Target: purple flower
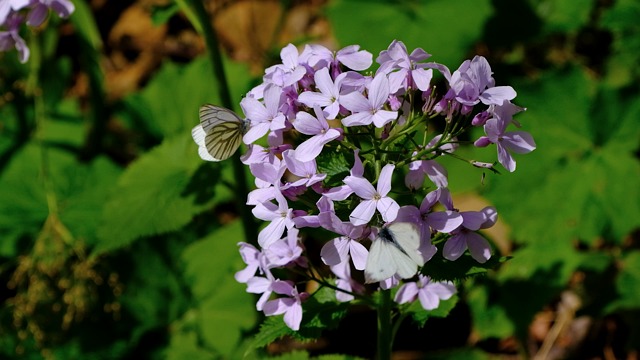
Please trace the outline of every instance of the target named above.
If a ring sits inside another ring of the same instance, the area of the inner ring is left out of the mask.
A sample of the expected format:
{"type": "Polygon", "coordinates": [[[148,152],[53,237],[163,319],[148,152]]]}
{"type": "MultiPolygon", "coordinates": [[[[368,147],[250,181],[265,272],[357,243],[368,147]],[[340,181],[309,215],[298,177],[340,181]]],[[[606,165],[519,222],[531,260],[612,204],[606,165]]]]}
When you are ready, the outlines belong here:
{"type": "Polygon", "coordinates": [[[264,94],[264,104],[252,97],[244,97],[240,104],[247,118],[251,121],[249,129],[242,139],[247,144],[251,144],[266,134],[270,130],[274,131],[286,128],[285,117],[281,110],[283,98],[282,88],[276,85],[271,84],[266,87],[264,94]]]}
{"type": "Polygon", "coordinates": [[[343,290],[343,291],[336,290],[336,299],[341,302],[347,302],[353,300],[354,296],[349,293],[360,293],[364,290],[364,286],[356,281],[351,277],[351,268],[348,261],[346,261],[330,267],[331,271],[337,276],[336,283],[336,288],[343,290]]]}
{"type": "Polygon", "coordinates": [[[360,49],[359,45],[354,45],[348,46],[336,52],[331,51],[325,47],[320,45],[307,45],[305,51],[307,55],[307,63],[315,69],[319,69],[323,67],[331,67],[333,76],[337,76],[340,70],[339,65],[341,63],[352,70],[361,71],[368,69],[372,63],[372,54],[364,50],[358,50],[360,49]]]}
{"type": "Polygon", "coordinates": [[[309,161],[300,161],[295,154],[300,150],[286,150],[283,154],[283,158],[289,171],[300,178],[299,180],[293,182],[288,186],[303,186],[310,187],[315,184],[322,181],[326,176],[326,174],[318,174],[316,162],[313,158],[309,161]]]}
{"type": "Polygon", "coordinates": [[[400,288],[396,294],[395,299],[397,303],[402,304],[415,301],[417,297],[425,310],[435,310],[439,305],[440,300],[446,300],[450,298],[456,293],[456,289],[453,283],[448,281],[444,282],[434,282],[428,277],[420,275],[418,281],[414,282],[406,283],[400,288]]]}
{"type": "Polygon", "coordinates": [[[238,244],[240,248],[240,253],[243,260],[247,267],[240,271],[236,272],[235,277],[236,281],[240,283],[247,283],[250,279],[254,277],[257,271],[260,270],[262,273],[266,267],[263,254],[251,244],[240,242],[238,244]]]}
{"type": "Polygon", "coordinates": [[[246,291],[250,293],[262,294],[256,304],[256,308],[258,311],[262,311],[266,302],[270,297],[272,293],[272,285],[274,282],[274,280],[270,273],[267,273],[267,277],[261,277],[257,276],[252,278],[247,281],[247,287],[246,291]]]}
{"type": "Polygon", "coordinates": [[[265,255],[268,260],[269,267],[280,267],[294,262],[302,266],[306,266],[306,262],[301,257],[303,250],[299,242],[299,232],[295,227],[288,230],[287,237],[274,243],[265,250],[265,255]]]}
{"type": "Polygon", "coordinates": [[[265,74],[264,78],[265,82],[272,83],[284,88],[285,87],[290,86],[301,80],[306,73],[306,68],[299,63],[299,54],[297,49],[293,44],[289,44],[281,50],[280,55],[282,62],[282,64],[275,65],[265,70],[265,74]]]}
{"type": "Polygon", "coordinates": [[[432,69],[425,70],[426,64],[420,64],[418,63],[432,56],[420,48],[416,49],[409,55],[406,47],[403,42],[395,40],[389,46],[387,50],[382,51],[376,60],[381,65],[377,73],[385,73],[389,75],[390,89],[391,93],[395,93],[400,89],[417,88],[422,91],[428,91],[432,76],[432,69]],[[398,70],[394,72],[391,71],[398,70]]]}
{"type": "Polygon", "coordinates": [[[491,250],[489,244],[486,239],[474,231],[488,228],[494,225],[497,220],[497,210],[493,207],[489,206],[479,211],[460,212],[463,219],[462,225],[456,230],[452,232],[453,236],[446,241],[443,250],[443,257],[451,261],[456,261],[464,252],[468,248],[473,258],[480,263],[484,263],[491,258],[491,250]]]}
{"type": "Polygon", "coordinates": [[[281,192],[281,179],[286,170],[286,166],[284,162],[277,158],[273,158],[271,162],[255,163],[250,165],[250,171],[255,177],[255,182],[257,189],[253,190],[248,194],[247,201],[247,205],[256,205],[270,200],[276,198],[276,194],[281,192]]]}
{"type": "Polygon", "coordinates": [[[508,171],[513,172],[516,168],[516,163],[510,153],[511,152],[523,154],[533,151],[536,147],[535,141],[529,133],[522,131],[505,132],[507,125],[512,122],[512,112],[514,108],[508,101],[505,107],[495,107],[494,112],[494,117],[486,121],[484,128],[486,135],[478,139],[474,144],[476,147],[483,147],[492,143],[496,144],[498,156],[498,160],[508,171]]]}
{"type": "Polygon", "coordinates": [[[419,209],[414,206],[404,206],[400,208],[396,221],[403,221],[415,223],[419,227],[422,242],[428,242],[431,237],[431,233],[432,229],[443,233],[447,233],[452,231],[459,227],[463,222],[462,216],[457,212],[449,210],[435,212],[431,211],[433,207],[440,199],[442,190],[438,189],[427,194],[423,200],[419,209]]]}
{"type": "Polygon", "coordinates": [[[510,86],[495,86],[495,81],[492,76],[492,72],[489,64],[485,58],[481,56],[475,56],[471,61],[467,60],[460,65],[459,69],[454,72],[449,80],[450,87],[455,94],[455,99],[463,105],[472,106],[480,102],[486,105],[500,105],[505,101],[511,100],[516,97],[516,91],[510,86]]]}
{"type": "Polygon", "coordinates": [[[294,225],[292,218],[293,216],[293,210],[289,208],[286,200],[282,194],[278,190],[275,195],[278,205],[274,205],[271,201],[258,204],[252,209],[252,213],[259,219],[271,222],[258,234],[258,242],[262,248],[267,248],[281,238],[284,232],[285,228],[291,229],[294,225]]]}
{"type": "Polygon", "coordinates": [[[343,222],[332,212],[326,212],[319,215],[320,221],[323,227],[336,233],[343,236],[334,239],[326,243],[322,248],[320,253],[323,262],[328,265],[333,266],[348,261],[351,256],[354,266],[357,270],[364,270],[368,253],[367,249],[357,240],[365,238],[369,235],[368,229],[363,225],[356,226],[349,222],[343,222]]]}
{"type": "Polygon", "coordinates": [[[372,123],[379,128],[396,119],[398,115],[397,111],[382,110],[390,94],[389,81],[384,73],[380,73],[374,77],[369,87],[368,98],[358,92],[352,92],[341,97],[341,105],[353,113],[341,120],[344,126],[368,125],[372,123]]]}
{"type": "Polygon", "coordinates": [[[376,207],[385,222],[391,222],[395,220],[399,207],[398,203],[390,197],[387,196],[391,189],[391,182],[393,171],[395,166],[391,164],[387,164],[382,169],[375,189],[367,179],[355,176],[349,176],[343,180],[360,198],[364,199],[353,211],[350,216],[350,221],[355,225],[362,225],[368,223],[374,215],[376,207]]]}
{"type": "Polygon", "coordinates": [[[23,8],[29,5],[30,0],[2,0],[0,3],[0,26],[4,25],[11,11],[18,11],[23,8]]]}
{"type": "Polygon", "coordinates": [[[0,31],[0,51],[7,51],[14,48],[18,51],[19,62],[24,63],[28,60],[30,52],[24,40],[19,36],[19,30],[23,20],[23,17],[17,13],[11,13],[5,21],[5,25],[8,31],[0,31]]]}
{"type": "Polygon", "coordinates": [[[299,112],[296,117],[294,124],[295,129],[304,134],[312,136],[297,147],[296,152],[296,158],[301,161],[309,161],[315,159],[321,152],[325,144],[340,137],[342,133],[341,129],[330,128],[323,112],[317,107],[315,108],[316,118],[305,112],[299,112]]]}
{"type": "Polygon", "coordinates": [[[281,281],[279,280],[272,283],[271,288],[275,293],[290,296],[285,298],[280,298],[268,301],[264,305],[263,310],[266,316],[270,316],[284,314],[284,323],[290,328],[295,331],[299,330],[300,325],[302,318],[302,302],[308,297],[308,293],[299,293],[290,281],[281,281]]]}
{"type": "Polygon", "coordinates": [[[32,9],[29,13],[27,19],[27,24],[35,27],[41,25],[46,18],[50,9],[57,13],[58,16],[62,18],[68,18],[75,9],[75,7],[71,1],[67,0],[31,0],[32,9]]]}
{"type": "Polygon", "coordinates": [[[341,82],[347,77],[348,73],[344,73],[337,76],[334,83],[329,74],[328,68],[322,68],[315,73],[314,77],[316,87],[320,92],[305,91],[298,96],[298,101],[310,107],[321,106],[326,113],[328,118],[335,119],[340,109],[340,102],[339,104],[341,82]]]}

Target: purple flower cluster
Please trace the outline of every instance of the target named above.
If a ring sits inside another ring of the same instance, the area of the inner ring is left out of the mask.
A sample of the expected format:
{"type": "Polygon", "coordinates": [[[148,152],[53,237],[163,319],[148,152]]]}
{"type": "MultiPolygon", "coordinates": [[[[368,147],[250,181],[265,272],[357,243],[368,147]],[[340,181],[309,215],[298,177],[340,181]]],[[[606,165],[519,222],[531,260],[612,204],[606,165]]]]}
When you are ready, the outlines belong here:
{"type": "MultiPolygon", "coordinates": [[[[262,84],[251,90],[240,103],[249,124],[243,139],[249,150],[241,158],[255,177],[256,189],[249,194],[247,204],[252,206],[255,217],[269,223],[258,233],[259,248],[240,242],[240,252],[247,267],[236,274],[237,281],[247,284],[247,292],[262,294],[256,308],[268,315],[284,314],[284,322],[294,330],[299,329],[302,318],[302,304],[310,294],[300,291],[292,281],[276,277],[286,273],[275,269],[292,269],[336,290],[337,301],[348,301],[366,294],[363,275],[369,253],[368,247],[382,226],[395,222],[413,223],[420,234],[420,255],[426,264],[438,250],[433,241],[443,242],[443,257],[454,262],[468,249],[472,258],[483,264],[491,257],[490,244],[475,231],[493,226],[498,213],[492,206],[476,211],[460,212],[455,208],[449,191],[447,171],[436,159],[455,152],[459,145],[457,137],[472,127],[484,127],[485,134],[474,143],[479,147],[496,144],[498,161],[509,171],[515,171],[515,161],[509,152],[526,153],[536,149],[531,135],[521,131],[506,131],[509,125],[519,126],[512,116],[524,109],[511,103],[517,94],[511,86],[496,86],[488,62],[481,56],[466,61],[452,74],[445,65],[425,61],[431,56],[420,48],[409,53],[402,42],[394,41],[375,59],[379,66],[376,72],[365,72],[373,63],[372,54],[352,45],[334,53],[319,45],[307,45],[301,53],[291,44],[281,51],[282,63],[266,69],[262,84]],[[320,257],[328,269],[312,263],[306,253],[300,231],[309,228],[321,228],[336,235],[321,248],[320,257]],[[336,173],[326,174],[336,159],[343,159],[347,164],[344,177],[336,179],[336,173]],[[432,82],[438,71],[449,86],[439,94],[432,82]],[[412,194],[423,199],[415,203],[397,203],[398,193],[412,194]],[[442,133],[433,133],[431,122],[441,118],[446,127],[442,133]],[[424,196],[418,194],[424,188],[429,190],[424,196]],[[432,185],[425,186],[426,177],[432,185]]],[[[419,300],[425,309],[436,309],[440,300],[449,298],[457,291],[451,282],[436,282],[419,274],[409,279],[394,276],[378,283],[383,290],[399,286],[395,299],[400,304],[419,300]]],[[[493,163],[469,161],[473,166],[493,169],[493,163]]]]}
{"type": "Polygon", "coordinates": [[[25,63],[28,59],[30,53],[25,41],[20,35],[20,28],[25,21],[28,26],[35,27],[40,26],[45,20],[51,10],[58,14],[61,18],[67,18],[76,9],[70,0],[0,0],[0,51],[8,51],[15,48],[18,52],[20,62],[25,63]]]}

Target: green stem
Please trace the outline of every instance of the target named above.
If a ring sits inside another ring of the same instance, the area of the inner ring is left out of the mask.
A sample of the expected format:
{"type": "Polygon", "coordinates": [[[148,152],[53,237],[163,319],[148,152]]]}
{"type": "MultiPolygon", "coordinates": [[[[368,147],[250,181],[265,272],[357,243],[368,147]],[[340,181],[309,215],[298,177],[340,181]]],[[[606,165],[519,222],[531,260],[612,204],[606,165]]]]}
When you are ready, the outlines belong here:
{"type": "MultiPolygon", "coordinates": [[[[229,84],[226,75],[218,40],[210,18],[201,0],[188,0],[189,3],[193,12],[189,12],[196,18],[198,24],[194,26],[201,31],[206,43],[215,81],[218,86],[218,91],[221,101],[221,105],[229,109],[233,109],[233,103],[230,95],[229,84]]],[[[255,244],[258,236],[257,227],[249,208],[246,206],[245,201],[249,188],[244,167],[240,160],[240,156],[237,151],[232,160],[233,172],[236,183],[237,196],[235,197],[237,210],[242,219],[245,238],[246,242],[255,244]]]]}
{"type": "Polygon", "coordinates": [[[378,321],[377,355],[377,360],[387,360],[391,359],[392,339],[393,333],[391,319],[391,290],[380,290],[380,300],[377,311],[378,321]]]}

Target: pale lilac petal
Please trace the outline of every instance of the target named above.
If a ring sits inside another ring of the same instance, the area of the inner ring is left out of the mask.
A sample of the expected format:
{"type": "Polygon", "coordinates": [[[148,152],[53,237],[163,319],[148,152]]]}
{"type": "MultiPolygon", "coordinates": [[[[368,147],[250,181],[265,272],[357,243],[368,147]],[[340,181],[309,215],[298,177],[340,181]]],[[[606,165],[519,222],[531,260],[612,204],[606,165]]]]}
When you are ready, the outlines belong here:
{"type": "Polygon", "coordinates": [[[390,192],[393,172],[396,166],[392,164],[387,164],[381,170],[377,185],[377,189],[380,196],[384,197],[390,192]]]}
{"type": "Polygon", "coordinates": [[[367,179],[359,177],[353,176],[347,176],[343,181],[360,197],[363,199],[373,199],[377,194],[376,190],[373,186],[367,179]]]}
{"type": "Polygon", "coordinates": [[[334,83],[329,74],[329,68],[323,68],[314,73],[315,84],[318,89],[321,93],[327,97],[329,97],[332,95],[338,95],[333,93],[334,83]]]}
{"type": "Polygon", "coordinates": [[[441,212],[434,212],[427,215],[427,221],[430,227],[440,232],[444,233],[448,233],[454,230],[460,226],[463,222],[463,218],[458,212],[450,211],[445,211],[441,212]]]}
{"type": "Polygon", "coordinates": [[[383,106],[387,99],[390,93],[389,82],[388,77],[384,74],[380,74],[375,76],[370,85],[368,94],[370,103],[372,109],[379,109],[383,106]]]}
{"type": "Polygon", "coordinates": [[[483,104],[488,105],[502,105],[505,101],[509,101],[515,98],[517,94],[514,89],[510,86],[499,86],[495,87],[491,87],[487,89],[480,95],[480,99],[483,104]]]}
{"type": "Polygon", "coordinates": [[[263,307],[263,311],[266,316],[270,316],[279,315],[285,313],[289,308],[293,299],[287,298],[280,298],[272,300],[266,302],[263,307]]]}
{"type": "Polygon", "coordinates": [[[371,110],[371,106],[369,102],[366,97],[359,92],[352,92],[347,94],[340,97],[340,104],[346,108],[354,113],[366,112],[371,110]]]}
{"type": "Polygon", "coordinates": [[[428,160],[423,164],[423,168],[426,174],[433,183],[439,188],[448,187],[448,174],[446,169],[441,165],[437,162],[433,160],[428,160]]]}
{"type": "Polygon", "coordinates": [[[428,291],[421,291],[419,292],[418,293],[418,297],[422,307],[426,310],[431,310],[436,309],[439,305],[440,299],[434,294],[428,291]]]}
{"type": "Polygon", "coordinates": [[[487,219],[485,214],[479,211],[466,211],[461,213],[461,215],[463,218],[463,224],[465,228],[475,231],[480,229],[482,225],[487,219]]]}
{"type": "Polygon", "coordinates": [[[412,76],[417,88],[422,91],[425,91],[429,89],[430,84],[433,74],[432,68],[427,70],[419,68],[412,71],[412,76]]]}
{"type": "Polygon", "coordinates": [[[418,287],[415,282],[411,282],[405,284],[400,288],[396,294],[394,301],[400,304],[404,304],[405,303],[414,301],[418,293],[418,287]]]}
{"type": "Polygon", "coordinates": [[[517,131],[513,132],[509,132],[505,133],[502,137],[503,140],[502,143],[504,147],[511,151],[519,154],[523,154],[528,153],[536,149],[535,143],[532,137],[529,133],[522,131],[517,131]]]}
{"type": "Polygon", "coordinates": [[[295,153],[296,158],[301,161],[309,161],[313,160],[321,153],[324,146],[326,144],[337,138],[341,135],[339,131],[334,129],[332,129],[323,134],[314,136],[301,144],[297,148],[295,153]]]}
{"type": "Polygon", "coordinates": [[[338,51],[336,55],[337,60],[347,67],[353,70],[362,71],[368,69],[372,64],[372,54],[367,51],[358,51],[360,46],[356,45],[352,45],[344,48],[338,51]]]}
{"type": "Polygon", "coordinates": [[[435,294],[439,299],[443,300],[447,300],[451,298],[457,291],[455,285],[448,281],[447,282],[443,282],[431,283],[427,285],[429,291],[435,294]]]}
{"type": "Polygon", "coordinates": [[[74,12],[75,8],[72,2],[67,0],[55,0],[51,2],[51,8],[56,14],[62,18],[66,18],[68,17],[74,12]]]}
{"type": "Polygon", "coordinates": [[[278,294],[291,296],[294,292],[294,288],[292,284],[288,281],[283,281],[279,280],[272,283],[272,290],[276,293],[278,294]]]}
{"type": "Polygon", "coordinates": [[[296,118],[293,124],[294,128],[301,133],[308,135],[316,135],[322,132],[325,128],[324,124],[318,119],[312,115],[306,112],[299,112],[296,114],[296,118]]]}
{"type": "Polygon", "coordinates": [[[366,262],[368,254],[368,250],[360,243],[354,240],[349,242],[350,249],[350,253],[354,266],[358,270],[364,270],[366,266],[366,262]]]}
{"type": "Polygon", "coordinates": [[[286,224],[286,218],[280,217],[275,219],[264,228],[258,235],[258,242],[262,248],[267,248],[275,242],[279,240],[282,236],[284,232],[286,224]]]}
{"type": "Polygon", "coordinates": [[[397,216],[398,211],[400,207],[396,201],[388,197],[383,197],[377,201],[377,208],[381,215],[382,215],[382,219],[386,222],[391,222],[395,220],[397,216]]]}
{"type": "Polygon", "coordinates": [[[249,279],[253,278],[255,274],[258,269],[258,265],[257,264],[253,264],[248,266],[244,269],[237,272],[234,275],[235,280],[240,283],[247,283],[249,279]]]}
{"type": "Polygon", "coordinates": [[[397,214],[396,221],[401,222],[410,222],[416,224],[420,223],[422,221],[422,217],[420,211],[415,206],[407,205],[406,206],[402,206],[399,210],[397,214]]]}
{"type": "Polygon", "coordinates": [[[448,260],[453,261],[457,260],[464,252],[466,250],[467,246],[466,242],[464,238],[461,234],[457,234],[448,239],[444,246],[443,251],[443,257],[448,260]]]}
{"type": "MultiPolygon", "coordinates": [[[[352,295],[343,291],[336,291],[336,300],[340,302],[347,302],[352,301],[355,297],[352,295]]],[[[351,281],[340,278],[339,277],[336,281],[336,286],[340,289],[347,291],[352,291],[352,287],[350,282],[351,281]]]]}
{"type": "Polygon", "coordinates": [[[426,240],[422,240],[418,249],[418,251],[420,254],[423,260],[423,265],[427,262],[432,259],[432,257],[436,254],[438,250],[436,246],[430,243],[430,238],[428,237],[424,237],[422,238],[426,240]]]}
{"type": "Polygon", "coordinates": [[[375,112],[372,117],[372,121],[376,127],[381,128],[398,117],[398,111],[379,110],[375,112]]]}
{"type": "Polygon", "coordinates": [[[341,121],[344,126],[363,126],[370,125],[373,120],[373,115],[368,112],[357,112],[353,114],[346,117],[341,121]]]}
{"type": "Polygon", "coordinates": [[[510,172],[514,172],[516,168],[516,163],[512,156],[510,154],[505,147],[498,144],[497,148],[498,154],[498,161],[510,172]]]}
{"type": "Polygon", "coordinates": [[[41,25],[44,21],[48,15],[49,9],[46,5],[39,3],[34,6],[27,16],[27,24],[30,26],[37,27],[41,25]]]}
{"type": "Polygon", "coordinates": [[[348,256],[349,248],[349,240],[345,238],[341,237],[328,242],[323,246],[320,253],[322,261],[326,264],[330,266],[336,265],[347,260],[348,256]]]}
{"type": "Polygon", "coordinates": [[[366,224],[370,221],[374,214],[376,209],[376,201],[370,200],[365,200],[360,203],[353,211],[350,215],[350,220],[352,224],[357,225],[362,225],[366,224]]]}
{"type": "Polygon", "coordinates": [[[281,50],[280,55],[282,61],[286,68],[292,70],[298,66],[298,60],[299,54],[297,49],[294,45],[290,43],[281,50]]]}
{"type": "Polygon", "coordinates": [[[247,292],[252,293],[260,294],[265,292],[270,291],[271,287],[272,281],[266,278],[262,277],[253,277],[247,281],[247,292]]]}
{"type": "Polygon", "coordinates": [[[302,317],[302,308],[301,304],[292,300],[289,309],[285,312],[284,319],[285,324],[290,328],[295,331],[299,330],[302,317]]]}
{"type": "Polygon", "coordinates": [[[469,248],[472,258],[473,258],[480,263],[484,263],[491,258],[491,249],[489,244],[485,238],[480,235],[476,233],[468,233],[465,238],[466,238],[467,247],[469,248]]]}
{"type": "Polygon", "coordinates": [[[353,195],[353,190],[350,186],[346,185],[342,185],[344,186],[335,187],[328,190],[327,192],[323,193],[323,196],[331,200],[336,201],[341,201],[347,199],[352,193],[353,195]]]}
{"type": "Polygon", "coordinates": [[[276,205],[270,202],[264,202],[266,203],[261,203],[255,206],[252,210],[253,215],[257,218],[264,221],[270,221],[276,219],[281,216],[277,213],[277,209],[276,205]]]}
{"type": "Polygon", "coordinates": [[[263,137],[269,131],[270,127],[270,122],[262,122],[260,123],[252,124],[247,132],[243,137],[243,142],[246,144],[251,144],[257,140],[263,137]]]}
{"type": "Polygon", "coordinates": [[[330,105],[335,101],[330,96],[323,93],[313,92],[309,91],[305,91],[299,95],[298,100],[301,103],[306,105],[310,107],[317,106],[325,107],[330,105]]]}

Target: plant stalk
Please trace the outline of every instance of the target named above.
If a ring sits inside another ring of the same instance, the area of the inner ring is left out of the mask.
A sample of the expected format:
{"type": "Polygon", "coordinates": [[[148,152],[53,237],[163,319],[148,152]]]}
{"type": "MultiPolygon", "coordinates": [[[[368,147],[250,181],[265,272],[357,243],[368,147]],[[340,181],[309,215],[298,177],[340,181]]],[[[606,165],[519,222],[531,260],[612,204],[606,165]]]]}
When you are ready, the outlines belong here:
{"type": "Polygon", "coordinates": [[[378,322],[377,347],[377,360],[391,360],[392,340],[392,335],[391,308],[392,302],[390,290],[380,290],[380,302],[377,310],[378,322]]]}

